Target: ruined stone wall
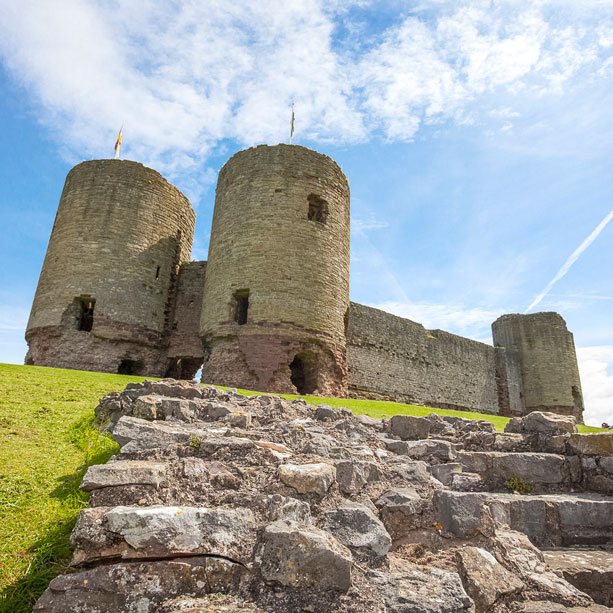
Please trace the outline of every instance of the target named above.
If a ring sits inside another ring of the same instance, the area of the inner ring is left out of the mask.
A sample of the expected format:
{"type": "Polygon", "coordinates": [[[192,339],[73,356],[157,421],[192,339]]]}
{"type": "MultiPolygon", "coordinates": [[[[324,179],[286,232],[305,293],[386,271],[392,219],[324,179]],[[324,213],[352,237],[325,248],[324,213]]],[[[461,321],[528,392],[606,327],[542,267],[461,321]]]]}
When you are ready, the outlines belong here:
{"type": "Polygon", "coordinates": [[[565,321],[559,314],[552,312],[503,315],[492,324],[494,344],[505,349],[506,364],[501,364],[500,378],[506,377],[509,383],[508,405],[512,414],[521,414],[536,410],[544,410],[573,415],[582,423],[583,402],[573,336],[567,329],[565,321]]]}
{"type": "Polygon", "coordinates": [[[300,391],[343,395],[345,391],[345,319],[349,304],[349,186],[346,178],[333,159],[303,147],[284,145],[262,146],[236,153],[220,171],[212,227],[201,326],[207,357],[203,371],[203,381],[261,390],[291,392],[300,391]],[[248,313],[244,325],[237,321],[237,303],[248,291],[248,313]]]}
{"type": "Polygon", "coordinates": [[[169,360],[169,369],[168,376],[191,379],[203,363],[203,351],[202,344],[199,334],[199,325],[201,314],[203,293],[205,282],[207,261],[200,262],[187,262],[181,265],[177,284],[176,297],[174,307],[172,330],[168,352],[169,360]]]}
{"type": "Polygon", "coordinates": [[[351,396],[401,401],[443,408],[454,408],[496,413],[498,405],[495,371],[495,347],[438,330],[426,330],[422,325],[367,306],[351,303],[347,343],[348,376],[349,392],[351,396]]]}
{"type": "Polygon", "coordinates": [[[134,374],[163,375],[166,364],[166,352],[171,324],[170,318],[179,264],[189,259],[195,222],[195,214],[187,198],[155,171],[135,162],[115,160],[95,160],[81,163],[71,170],[66,180],[41,273],[26,332],[29,348],[26,363],[100,371],[117,372],[121,366],[134,374]],[[92,331],[78,330],[82,299],[95,301],[92,331]]]}

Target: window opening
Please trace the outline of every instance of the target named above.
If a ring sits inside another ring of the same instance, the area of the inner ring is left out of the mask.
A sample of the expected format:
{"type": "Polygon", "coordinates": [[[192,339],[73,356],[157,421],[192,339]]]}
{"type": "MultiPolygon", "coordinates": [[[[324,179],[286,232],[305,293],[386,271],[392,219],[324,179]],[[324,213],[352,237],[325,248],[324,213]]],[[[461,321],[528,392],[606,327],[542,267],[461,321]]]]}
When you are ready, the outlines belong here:
{"type": "Polygon", "coordinates": [[[93,326],[94,314],[95,300],[90,298],[79,298],[80,306],[80,312],[78,324],[78,330],[90,332],[93,326]]]}
{"type": "Polygon", "coordinates": [[[159,264],[156,269],[155,280],[159,280],[160,268],[159,264]]]}
{"type": "Polygon", "coordinates": [[[233,315],[234,319],[238,325],[242,325],[246,324],[248,319],[249,297],[249,292],[248,288],[243,290],[240,290],[234,293],[233,300],[233,315]]]}
{"type": "Polygon", "coordinates": [[[143,366],[142,362],[138,360],[126,359],[121,359],[118,369],[118,374],[131,375],[138,375],[142,374],[143,366]]]}
{"type": "Polygon", "coordinates": [[[327,222],[328,210],[328,204],[325,200],[314,194],[312,194],[307,197],[308,203],[308,220],[319,222],[324,224],[327,222]]]}

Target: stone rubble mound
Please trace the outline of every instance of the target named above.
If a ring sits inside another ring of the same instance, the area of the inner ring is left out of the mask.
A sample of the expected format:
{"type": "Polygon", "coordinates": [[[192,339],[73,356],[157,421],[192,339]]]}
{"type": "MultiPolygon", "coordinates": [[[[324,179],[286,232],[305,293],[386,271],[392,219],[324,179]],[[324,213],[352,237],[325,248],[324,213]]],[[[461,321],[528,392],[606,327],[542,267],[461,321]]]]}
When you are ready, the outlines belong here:
{"type": "Polygon", "coordinates": [[[381,613],[540,612],[613,610],[611,580],[613,533],[613,450],[609,436],[578,434],[573,419],[541,412],[511,421],[505,433],[496,433],[491,423],[432,414],[426,417],[396,416],[388,420],[377,420],[325,405],[314,406],[269,395],[242,396],[234,391],[169,379],[129,384],[124,391],[108,394],[94,411],[121,449],[107,464],[89,467],[81,485],[90,494],[90,508],[82,510],[72,534],[74,573],[56,577],[34,607],[37,613],[233,613],[330,612],[381,613]],[[584,574],[571,572],[573,551],[599,550],[584,574]]]}

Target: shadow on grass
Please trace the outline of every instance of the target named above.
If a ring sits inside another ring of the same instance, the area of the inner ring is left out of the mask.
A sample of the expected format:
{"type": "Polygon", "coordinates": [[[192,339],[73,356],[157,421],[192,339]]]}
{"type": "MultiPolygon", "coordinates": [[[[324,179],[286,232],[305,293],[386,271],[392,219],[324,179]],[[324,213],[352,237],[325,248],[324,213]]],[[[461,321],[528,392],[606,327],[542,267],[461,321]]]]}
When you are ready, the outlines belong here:
{"type": "Polygon", "coordinates": [[[105,463],[117,450],[116,444],[106,437],[99,434],[90,418],[76,423],[72,431],[71,442],[84,452],[84,462],[74,473],[62,476],[57,479],[57,485],[48,496],[59,500],[64,508],[72,513],[72,517],[58,521],[49,521],[43,536],[29,548],[30,563],[25,574],[12,584],[8,586],[0,596],[0,613],[29,613],[37,600],[47,587],[53,578],[61,574],[70,572],[68,565],[71,555],[69,537],[81,509],[86,507],[89,495],[79,489],[87,468],[92,465],[105,463]]]}

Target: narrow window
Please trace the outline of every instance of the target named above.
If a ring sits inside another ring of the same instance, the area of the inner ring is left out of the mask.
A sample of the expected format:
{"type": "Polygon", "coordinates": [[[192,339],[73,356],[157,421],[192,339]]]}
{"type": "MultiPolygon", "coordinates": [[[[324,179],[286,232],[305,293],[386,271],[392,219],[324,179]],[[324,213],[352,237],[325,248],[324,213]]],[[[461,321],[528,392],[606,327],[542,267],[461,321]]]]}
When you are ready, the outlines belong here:
{"type": "Polygon", "coordinates": [[[160,266],[157,266],[155,277],[155,280],[159,280],[160,266]]]}
{"type": "Polygon", "coordinates": [[[249,290],[246,289],[235,291],[233,298],[233,315],[234,319],[238,325],[242,325],[246,324],[248,319],[249,297],[249,290]]]}
{"type": "Polygon", "coordinates": [[[94,315],[95,300],[90,298],[79,298],[80,306],[80,312],[78,324],[78,330],[90,332],[92,330],[94,315]]]}
{"type": "Polygon", "coordinates": [[[118,367],[118,374],[131,375],[138,375],[142,374],[143,368],[143,363],[139,360],[134,360],[125,358],[127,359],[122,359],[118,367]]]}
{"type": "Polygon", "coordinates": [[[328,203],[317,195],[312,194],[307,197],[308,203],[308,220],[319,222],[324,224],[327,222],[328,210],[328,203]]]}

